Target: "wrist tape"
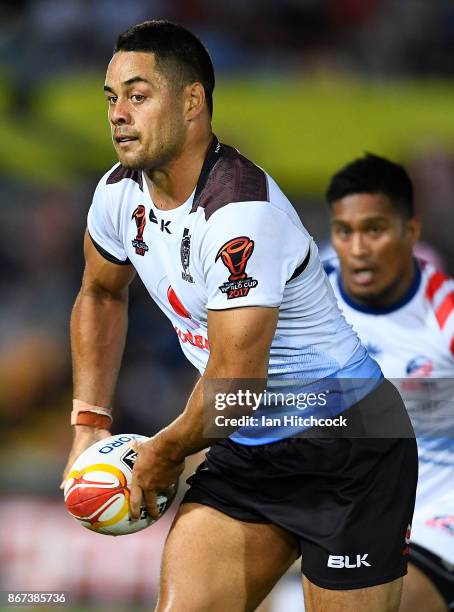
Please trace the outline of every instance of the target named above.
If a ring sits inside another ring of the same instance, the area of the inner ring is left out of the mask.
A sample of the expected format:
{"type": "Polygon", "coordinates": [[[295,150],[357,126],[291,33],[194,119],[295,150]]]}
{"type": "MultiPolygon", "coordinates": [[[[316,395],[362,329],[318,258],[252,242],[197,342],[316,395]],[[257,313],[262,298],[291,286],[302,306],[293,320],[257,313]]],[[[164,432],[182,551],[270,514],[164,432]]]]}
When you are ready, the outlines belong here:
{"type": "Polygon", "coordinates": [[[71,425],[84,425],[98,428],[109,429],[112,422],[111,409],[97,406],[78,399],[73,399],[73,409],[71,413],[71,425]]]}

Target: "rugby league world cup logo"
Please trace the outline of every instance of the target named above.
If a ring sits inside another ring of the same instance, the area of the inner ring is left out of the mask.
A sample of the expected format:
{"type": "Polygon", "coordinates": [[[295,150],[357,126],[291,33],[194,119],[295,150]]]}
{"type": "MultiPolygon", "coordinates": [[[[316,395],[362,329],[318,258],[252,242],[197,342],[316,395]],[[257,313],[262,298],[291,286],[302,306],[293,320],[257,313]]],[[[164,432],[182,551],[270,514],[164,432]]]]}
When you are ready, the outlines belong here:
{"type": "Polygon", "coordinates": [[[132,215],[131,220],[135,219],[135,223],[137,228],[137,233],[136,238],[132,240],[132,244],[135,248],[136,254],[143,256],[145,255],[149,248],[147,244],[143,240],[143,233],[145,228],[146,222],[146,213],[144,205],[138,205],[134,211],[132,215]]]}
{"type": "Polygon", "coordinates": [[[247,296],[250,290],[255,288],[259,282],[246,274],[246,265],[252,254],[254,249],[254,241],[244,235],[230,240],[223,245],[219,250],[216,256],[215,261],[221,258],[222,262],[228,269],[230,273],[228,280],[219,287],[221,291],[227,295],[227,299],[232,299],[247,296]]]}

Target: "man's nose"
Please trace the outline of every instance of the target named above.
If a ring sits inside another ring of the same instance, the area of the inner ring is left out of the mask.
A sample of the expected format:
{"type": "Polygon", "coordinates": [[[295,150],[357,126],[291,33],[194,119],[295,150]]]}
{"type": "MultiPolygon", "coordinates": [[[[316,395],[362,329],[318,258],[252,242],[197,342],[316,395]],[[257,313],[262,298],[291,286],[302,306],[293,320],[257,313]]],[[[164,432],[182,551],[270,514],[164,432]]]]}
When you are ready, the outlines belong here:
{"type": "Polygon", "coordinates": [[[367,242],[362,232],[355,232],[352,237],[351,246],[351,255],[358,257],[362,256],[368,252],[367,242]]]}
{"type": "Polygon", "coordinates": [[[131,121],[131,115],[128,108],[128,104],[127,100],[122,100],[119,98],[116,102],[110,109],[109,117],[112,124],[117,125],[129,124],[131,121]]]}

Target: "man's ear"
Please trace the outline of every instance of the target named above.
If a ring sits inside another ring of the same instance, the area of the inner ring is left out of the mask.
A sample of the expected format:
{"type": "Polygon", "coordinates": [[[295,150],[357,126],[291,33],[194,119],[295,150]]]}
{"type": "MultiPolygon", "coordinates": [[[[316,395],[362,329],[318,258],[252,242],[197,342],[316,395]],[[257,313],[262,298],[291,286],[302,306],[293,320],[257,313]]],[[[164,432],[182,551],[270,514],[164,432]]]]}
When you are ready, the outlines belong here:
{"type": "Polygon", "coordinates": [[[203,110],[205,107],[205,93],[203,85],[199,82],[195,82],[184,87],[185,105],[185,116],[186,120],[191,121],[195,119],[203,110]]]}
{"type": "Polygon", "coordinates": [[[415,217],[411,217],[406,223],[407,234],[413,248],[418,240],[419,240],[421,232],[421,223],[419,219],[415,217]]]}

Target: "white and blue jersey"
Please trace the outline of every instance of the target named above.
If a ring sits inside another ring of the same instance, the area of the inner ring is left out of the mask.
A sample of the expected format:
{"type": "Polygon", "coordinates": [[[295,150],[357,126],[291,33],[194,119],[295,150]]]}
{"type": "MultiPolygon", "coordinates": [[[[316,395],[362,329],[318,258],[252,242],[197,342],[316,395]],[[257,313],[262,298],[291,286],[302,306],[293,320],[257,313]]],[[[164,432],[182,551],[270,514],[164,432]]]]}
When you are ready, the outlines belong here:
{"type": "MultiPolygon", "coordinates": [[[[205,160],[197,186],[187,201],[176,209],[164,211],[158,209],[153,202],[142,172],[125,168],[118,164],[105,175],[98,184],[88,216],[88,231],[95,246],[106,259],[119,265],[133,265],[154,300],[170,320],[178,336],[182,350],[191,363],[203,374],[210,354],[207,327],[207,311],[252,306],[280,308],[277,326],[271,346],[268,375],[269,389],[278,381],[300,381],[303,387],[310,381],[345,379],[364,379],[364,384],[345,394],[343,402],[328,400],[329,415],[338,414],[376,387],[382,376],[380,368],[369,356],[339,310],[330,284],[320,262],[316,245],[302,224],[294,208],[270,176],[231,147],[221,144],[214,138],[205,160]]],[[[267,443],[296,433],[286,428],[253,427],[241,429],[232,436],[238,442],[251,445],[267,443]]]]}
{"type": "Polygon", "coordinates": [[[403,298],[387,308],[376,308],[358,305],[348,296],[343,288],[338,259],[334,258],[324,264],[340,307],[370,353],[378,362],[384,373],[399,389],[409,412],[417,437],[419,456],[419,476],[415,511],[411,539],[454,564],[454,332],[454,280],[422,260],[415,260],[415,276],[412,284],[403,298]]]}

